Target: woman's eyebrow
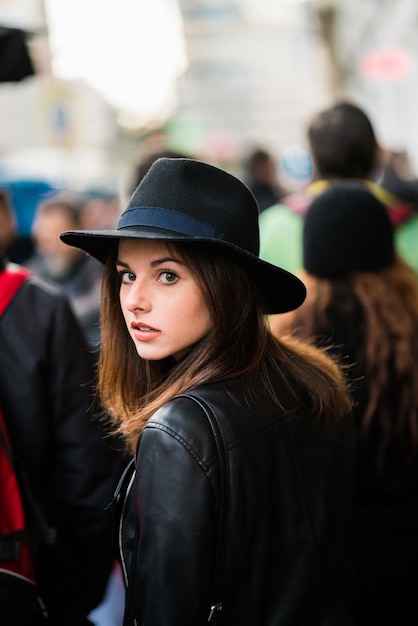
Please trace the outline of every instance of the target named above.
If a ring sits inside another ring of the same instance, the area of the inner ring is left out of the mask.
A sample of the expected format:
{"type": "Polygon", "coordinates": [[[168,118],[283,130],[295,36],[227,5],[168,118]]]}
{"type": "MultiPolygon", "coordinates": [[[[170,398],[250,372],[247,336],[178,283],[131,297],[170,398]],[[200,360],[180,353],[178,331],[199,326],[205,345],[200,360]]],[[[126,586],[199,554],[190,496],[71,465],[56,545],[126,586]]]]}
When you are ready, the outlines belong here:
{"type": "MultiPolygon", "coordinates": [[[[185,265],[183,261],[174,257],[166,256],[168,257],[164,257],[156,259],[150,262],[150,266],[153,267],[169,262],[173,262],[178,264],[185,265]]],[[[127,263],[119,259],[117,259],[115,263],[115,265],[121,266],[127,269],[131,266],[127,263]]]]}
{"type": "Polygon", "coordinates": [[[126,268],[129,268],[129,265],[126,263],[118,259],[117,259],[115,264],[118,265],[122,266],[126,268]]]}
{"type": "Polygon", "coordinates": [[[184,262],[174,257],[166,256],[168,257],[163,257],[152,261],[150,265],[153,267],[162,264],[169,262],[173,262],[179,264],[184,265],[184,262]]]}

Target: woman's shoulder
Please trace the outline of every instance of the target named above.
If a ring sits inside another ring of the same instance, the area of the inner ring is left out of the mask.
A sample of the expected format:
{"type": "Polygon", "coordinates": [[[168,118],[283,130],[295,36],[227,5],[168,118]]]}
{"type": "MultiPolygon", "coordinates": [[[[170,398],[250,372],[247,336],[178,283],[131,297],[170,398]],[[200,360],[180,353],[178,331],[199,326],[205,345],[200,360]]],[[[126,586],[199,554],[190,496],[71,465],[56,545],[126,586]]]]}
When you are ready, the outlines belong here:
{"type": "Polygon", "coordinates": [[[162,450],[164,455],[187,455],[192,457],[201,465],[209,466],[216,457],[216,446],[208,415],[209,405],[197,396],[201,389],[186,393],[174,397],[159,408],[147,422],[141,434],[139,450],[151,445],[155,453],[156,448],[162,450]]]}
{"type": "MultiPolygon", "coordinates": [[[[206,423],[209,430],[210,428],[207,417],[205,404],[197,398],[203,387],[199,389],[175,396],[158,409],[148,421],[144,430],[155,429],[185,440],[193,439],[201,436],[206,430],[206,423]]],[[[211,393],[216,393],[214,388],[211,393]]]]}
{"type": "Polygon", "coordinates": [[[185,392],[175,396],[157,410],[147,423],[147,426],[174,427],[181,426],[183,422],[192,419],[196,420],[206,418],[208,411],[222,411],[232,402],[233,390],[235,390],[240,397],[240,391],[245,389],[244,384],[239,381],[224,381],[220,382],[204,384],[185,392]]]}
{"type": "Polygon", "coordinates": [[[252,423],[257,415],[268,414],[274,410],[271,398],[261,389],[255,394],[250,390],[247,379],[236,379],[202,385],[175,397],[158,409],[146,424],[146,429],[154,428],[184,439],[190,441],[195,441],[209,436],[213,438],[211,423],[213,419],[217,420],[222,426],[226,439],[238,435],[252,423]],[[267,403],[272,406],[267,409],[267,403]]]}

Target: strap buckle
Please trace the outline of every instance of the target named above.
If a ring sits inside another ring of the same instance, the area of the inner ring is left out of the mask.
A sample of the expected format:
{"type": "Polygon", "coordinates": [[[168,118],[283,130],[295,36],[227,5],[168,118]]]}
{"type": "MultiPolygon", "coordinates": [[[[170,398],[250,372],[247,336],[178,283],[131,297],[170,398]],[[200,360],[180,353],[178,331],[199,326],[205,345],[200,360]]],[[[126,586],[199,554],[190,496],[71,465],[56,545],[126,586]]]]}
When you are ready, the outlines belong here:
{"type": "Polygon", "coordinates": [[[208,619],[208,623],[212,621],[213,618],[216,611],[221,611],[222,609],[222,601],[211,606],[209,615],[208,619]]]}

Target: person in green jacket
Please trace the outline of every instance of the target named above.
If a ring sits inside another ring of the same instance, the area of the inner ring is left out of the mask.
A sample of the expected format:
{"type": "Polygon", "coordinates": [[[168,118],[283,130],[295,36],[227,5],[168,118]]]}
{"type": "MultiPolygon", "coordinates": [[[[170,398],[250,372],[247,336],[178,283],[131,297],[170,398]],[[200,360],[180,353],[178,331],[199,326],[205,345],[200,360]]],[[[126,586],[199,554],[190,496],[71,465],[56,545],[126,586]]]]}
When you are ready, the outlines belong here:
{"type": "Polygon", "coordinates": [[[290,194],[260,214],[260,257],[268,262],[279,265],[291,272],[296,273],[302,269],[302,232],[305,213],[312,200],[336,182],[348,179],[362,181],[382,203],[386,206],[395,229],[395,244],[399,253],[418,271],[418,248],[416,241],[418,234],[418,215],[412,202],[402,200],[376,182],[381,174],[384,161],[384,153],[377,141],[374,129],[369,118],[361,108],[347,101],[336,104],[322,111],[314,117],[309,126],[307,134],[310,152],[314,168],[313,180],[303,191],[290,194]]]}

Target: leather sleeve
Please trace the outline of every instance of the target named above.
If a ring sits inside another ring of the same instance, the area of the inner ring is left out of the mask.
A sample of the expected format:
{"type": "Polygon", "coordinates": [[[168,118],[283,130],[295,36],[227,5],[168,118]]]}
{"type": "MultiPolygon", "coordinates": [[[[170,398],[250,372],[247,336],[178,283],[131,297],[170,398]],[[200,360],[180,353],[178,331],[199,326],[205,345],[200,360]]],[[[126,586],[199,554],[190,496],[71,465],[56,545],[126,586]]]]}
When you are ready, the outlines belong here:
{"type": "MultiPolygon", "coordinates": [[[[140,539],[137,553],[136,570],[136,618],[138,624],[149,624],[153,626],[196,626],[207,623],[211,599],[213,556],[215,550],[217,521],[214,516],[218,510],[213,462],[217,456],[204,454],[196,441],[196,446],[182,438],[178,428],[174,431],[165,423],[150,422],[141,436],[137,459],[137,478],[135,494],[135,506],[140,528],[140,539]],[[211,464],[202,460],[203,456],[211,458],[211,464]]],[[[205,441],[211,443],[211,434],[209,430],[205,441]]],[[[194,416],[190,413],[186,419],[194,420],[194,416]]],[[[203,421],[202,428],[206,427],[203,421]]]]}

